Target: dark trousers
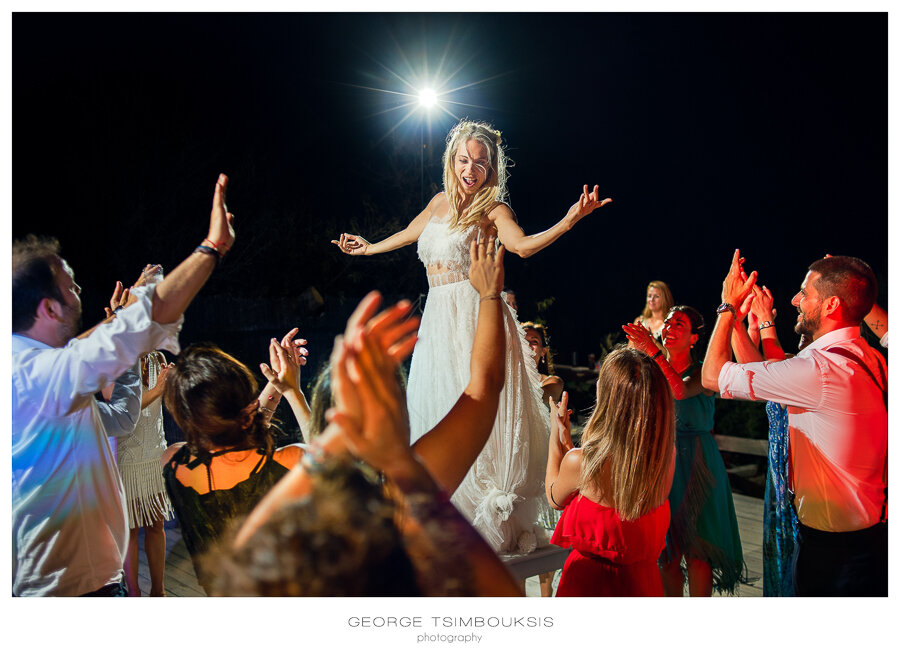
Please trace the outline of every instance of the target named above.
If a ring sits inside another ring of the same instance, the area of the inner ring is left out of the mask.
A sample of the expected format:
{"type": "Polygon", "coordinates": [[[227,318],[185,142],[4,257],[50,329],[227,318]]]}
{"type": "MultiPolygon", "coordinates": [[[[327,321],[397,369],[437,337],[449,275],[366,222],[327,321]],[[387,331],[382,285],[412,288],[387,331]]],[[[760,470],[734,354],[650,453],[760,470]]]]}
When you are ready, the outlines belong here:
{"type": "Polygon", "coordinates": [[[80,597],[128,597],[128,591],[124,581],[119,581],[121,582],[106,585],[95,591],[84,594],[80,597]]]}
{"type": "Polygon", "coordinates": [[[799,524],[798,544],[795,548],[793,560],[793,583],[796,596],[821,596],[840,597],[849,596],[886,597],[888,582],[887,548],[888,529],[886,522],[862,530],[850,532],[825,532],[799,524]]]}

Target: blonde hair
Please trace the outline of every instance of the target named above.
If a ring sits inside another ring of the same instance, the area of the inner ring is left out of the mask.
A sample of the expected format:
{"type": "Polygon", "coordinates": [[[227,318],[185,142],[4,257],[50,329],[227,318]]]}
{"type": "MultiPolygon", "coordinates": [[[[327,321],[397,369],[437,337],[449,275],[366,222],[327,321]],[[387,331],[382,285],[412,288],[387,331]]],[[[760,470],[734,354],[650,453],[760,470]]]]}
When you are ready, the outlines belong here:
{"type": "Polygon", "coordinates": [[[675,425],[673,394],[661,370],[649,356],[634,349],[622,348],[614,351],[607,356],[600,371],[597,384],[597,403],[582,435],[582,465],[579,487],[592,489],[616,510],[624,521],[637,519],[663,503],[668,495],[667,481],[672,463],[675,425]]]}
{"type": "Polygon", "coordinates": [[[487,212],[498,203],[506,201],[508,194],[506,186],[508,161],[503,148],[501,133],[486,123],[463,119],[451,129],[446,140],[446,147],[443,159],[444,168],[443,179],[444,190],[450,206],[450,229],[464,229],[480,222],[487,212]],[[472,139],[485,146],[488,153],[488,166],[485,183],[477,192],[468,206],[460,213],[463,196],[455,171],[454,159],[461,143],[465,143],[472,139]]]}
{"type": "MultiPolygon", "coordinates": [[[[673,297],[671,291],[665,282],[658,280],[654,280],[649,283],[646,290],[645,295],[648,294],[651,288],[656,288],[661,292],[663,301],[662,313],[666,315],[674,303],[673,297]]],[[[652,312],[646,304],[639,318],[647,319],[652,317],[652,312]]]]}

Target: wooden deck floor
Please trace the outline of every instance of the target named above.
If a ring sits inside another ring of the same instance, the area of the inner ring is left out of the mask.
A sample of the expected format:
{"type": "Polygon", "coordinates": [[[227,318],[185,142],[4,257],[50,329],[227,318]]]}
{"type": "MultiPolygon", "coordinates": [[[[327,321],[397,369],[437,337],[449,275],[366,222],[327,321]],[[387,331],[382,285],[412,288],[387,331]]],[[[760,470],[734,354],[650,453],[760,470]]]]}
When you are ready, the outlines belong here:
{"type": "MultiPolygon", "coordinates": [[[[734,500],[745,561],[747,566],[750,582],[739,586],[734,597],[762,596],[762,534],[763,500],[734,493],[734,500]]],[[[167,550],[165,585],[168,597],[189,597],[204,596],[205,592],[198,584],[191,560],[181,536],[177,523],[174,519],[166,524],[167,550]]],[[[149,593],[150,583],[146,560],[141,542],[139,577],[139,583],[143,596],[149,593]]],[[[526,580],[526,596],[537,597],[540,593],[537,577],[526,580]]]]}

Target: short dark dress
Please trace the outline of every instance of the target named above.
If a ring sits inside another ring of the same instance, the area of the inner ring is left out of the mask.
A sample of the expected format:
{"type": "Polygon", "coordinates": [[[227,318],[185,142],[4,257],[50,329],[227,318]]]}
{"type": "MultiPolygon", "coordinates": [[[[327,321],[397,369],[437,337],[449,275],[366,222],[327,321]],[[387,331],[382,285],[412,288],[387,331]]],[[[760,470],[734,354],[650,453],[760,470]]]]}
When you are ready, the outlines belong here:
{"type": "Polygon", "coordinates": [[[208,593],[211,579],[199,563],[201,556],[224,534],[235,519],[246,516],[260,501],[263,497],[289,470],[274,460],[270,451],[258,450],[260,459],[247,478],[228,489],[212,489],[212,480],[210,470],[211,457],[237,451],[233,449],[219,451],[208,456],[191,458],[190,452],[186,446],[179,450],[163,468],[165,486],[181,528],[183,539],[192,558],[199,583],[208,593]],[[187,465],[190,469],[205,463],[210,491],[202,494],[182,484],[176,477],[176,471],[179,465],[187,465]]]}
{"type": "Polygon", "coordinates": [[[564,566],[556,594],[561,597],[570,596],[592,597],[663,596],[663,590],[657,560],[665,545],[665,535],[669,525],[669,506],[667,501],[633,521],[623,521],[615,509],[600,505],[579,494],[566,506],[556,526],[551,543],[567,548],[573,548],[564,566]]]}
{"type": "MultiPolygon", "coordinates": [[[[713,437],[715,398],[702,392],[689,398],[675,401],[676,423],[676,461],[672,487],[670,491],[671,523],[666,539],[666,548],[660,558],[661,563],[673,561],[682,554],[686,557],[706,561],[712,568],[714,589],[720,592],[733,593],[739,581],[745,577],[742,549],[730,485],[723,460],[713,437]]],[[[698,362],[684,372],[685,377],[702,363],[698,362]]]]}

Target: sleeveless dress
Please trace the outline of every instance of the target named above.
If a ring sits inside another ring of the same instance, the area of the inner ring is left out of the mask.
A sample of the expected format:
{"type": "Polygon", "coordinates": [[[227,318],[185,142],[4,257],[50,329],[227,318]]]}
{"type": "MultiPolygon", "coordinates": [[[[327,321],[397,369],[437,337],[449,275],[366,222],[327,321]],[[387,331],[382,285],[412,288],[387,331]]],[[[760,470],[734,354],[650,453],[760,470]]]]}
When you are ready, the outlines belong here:
{"type": "Polygon", "coordinates": [[[771,401],[766,403],[766,410],[769,421],[768,471],[765,492],[763,544],[763,596],[794,596],[792,573],[792,561],[799,531],[797,518],[787,494],[788,424],[787,407],[771,401]]]}
{"type": "MultiPolygon", "coordinates": [[[[454,504],[497,553],[527,553],[547,543],[547,532],[536,523],[541,506],[546,504],[543,486],[546,465],[549,431],[549,413],[543,405],[539,374],[513,310],[502,301],[506,339],[505,352],[496,352],[505,358],[505,385],[501,392],[496,420],[487,443],[452,498],[454,504]]],[[[439,265],[450,271],[429,276],[429,290],[410,367],[407,395],[412,443],[440,422],[457,401],[470,379],[470,363],[480,302],[479,294],[468,281],[469,245],[481,231],[477,224],[465,230],[449,230],[449,218],[439,220],[432,218],[421,234],[418,243],[418,256],[425,266],[439,265]]]]}
{"type": "MultiPolygon", "coordinates": [[[[701,392],[689,398],[675,401],[676,425],[676,461],[672,487],[670,491],[671,524],[666,537],[666,548],[660,558],[661,562],[673,561],[680,555],[705,561],[712,567],[714,589],[720,592],[733,593],[738,583],[745,576],[742,549],[730,485],[723,460],[713,437],[715,398],[701,392]]],[[[682,375],[688,377],[701,363],[697,362],[682,375]]]]}
{"type": "MultiPolygon", "coordinates": [[[[163,425],[162,401],[160,397],[141,411],[135,429],[128,437],[118,440],[116,453],[118,470],[125,490],[129,529],[151,526],[155,521],[172,519],[173,509],[167,495],[160,466],[160,460],[167,447],[163,425]]],[[[155,354],[148,357],[148,388],[155,388],[160,368],[160,362],[155,354]]]]}
{"type": "Polygon", "coordinates": [[[663,596],[663,588],[657,560],[665,545],[665,538],[670,520],[669,503],[665,502],[643,516],[631,521],[623,521],[614,508],[600,505],[579,494],[566,506],[555,529],[551,543],[567,548],[573,548],[563,568],[556,595],[562,597],[572,596],[588,597],[663,596]]]}
{"type": "Polygon", "coordinates": [[[238,451],[227,449],[192,461],[188,446],[183,446],[163,468],[165,485],[177,516],[185,544],[191,556],[199,583],[209,592],[210,579],[199,562],[201,556],[226,533],[234,520],[247,515],[271,488],[287,473],[288,469],[274,460],[271,455],[259,450],[260,459],[247,478],[228,489],[212,489],[212,479],[210,470],[211,458],[223,454],[238,451]],[[205,464],[210,490],[206,493],[199,493],[192,487],[185,486],[176,477],[177,466],[184,465],[193,468],[200,464],[205,464]]]}

